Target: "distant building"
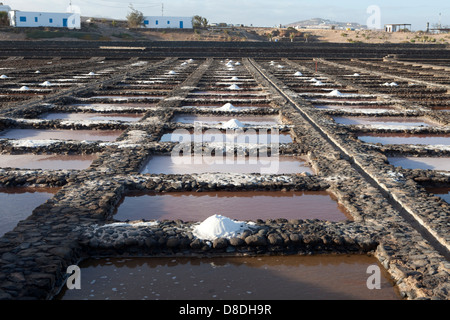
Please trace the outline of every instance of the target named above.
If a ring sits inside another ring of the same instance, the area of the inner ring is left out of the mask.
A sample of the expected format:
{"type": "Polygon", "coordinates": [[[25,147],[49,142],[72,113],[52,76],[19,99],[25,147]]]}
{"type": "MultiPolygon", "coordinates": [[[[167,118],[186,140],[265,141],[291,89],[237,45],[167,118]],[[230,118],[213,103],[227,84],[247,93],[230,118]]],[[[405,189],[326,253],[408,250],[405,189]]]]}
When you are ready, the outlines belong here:
{"type": "Polygon", "coordinates": [[[9,12],[10,25],[14,27],[55,27],[59,28],[80,29],[81,27],[81,17],[79,13],[61,13],[39,12],[29,12],[14,10],[9,12]]]}
{"type": "Polygon", "coordinates": [[[147,28],[167,28],[188,29],[193,29],[192,21],[192,17],[178,17],[158,16],[148,16],[144,18],[144,26],[147,28]]]}
{"type": "Polygon", "coordinates": [[[410,31],[411,29],[411,24],[387,24],[384,26],[386,32],[395,32],[407,30],[410,31]],[[409,25],[409,30],[408,28],[409,25]]]}

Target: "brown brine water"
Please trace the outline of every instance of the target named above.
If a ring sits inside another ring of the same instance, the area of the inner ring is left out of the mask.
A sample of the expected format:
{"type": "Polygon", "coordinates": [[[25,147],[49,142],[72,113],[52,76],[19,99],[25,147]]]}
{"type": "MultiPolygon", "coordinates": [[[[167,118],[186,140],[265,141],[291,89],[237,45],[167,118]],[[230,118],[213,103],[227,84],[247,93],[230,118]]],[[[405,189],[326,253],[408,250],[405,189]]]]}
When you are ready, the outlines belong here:
{"type": "Polygon", "coordinates": [[[4,235],[5,233],[14,229],[18,222],[25,219],[30,216],[35,208],[44,203],[54,195],[59,189],[57,188],[0,188],[0,237],[4,235]]]}
{"type": "Polygon", "coordinates": [[[60,300],[223,300],[347,300],[351,299],[364,300],[400,300],[399,296],[386,273],[375,258],[364,255],[327,255],[307,256],[289,255],[283,256],[236,257],[199,258],[184,258],[180,257],[158,258],[116,258],[90,259],[80,263],[81,289],[68,290],[65,286],[56,298],[60,300]],[[370,266],[380,267],[380,289],[369,289],[367,285],[368,279],[372,274],[368,271],[370,266]]]}
{"type": "Polygon", "coordinates": [[[280,191],[216,191],[212,192],[173,192],[169,193],[139,192],[130,192],[124,197],[116,210],[114,219],[123,221],[144,219],[149,220],[165,220],[202,221],[215,214],[238,220],[251,220],[251,221],[282,218],[289,219],[316,219],[332,221],[339,221],[351,219],[343,206],[339,205],[332,195],[325,191],[288,191],[284,192],[280,191]]]}

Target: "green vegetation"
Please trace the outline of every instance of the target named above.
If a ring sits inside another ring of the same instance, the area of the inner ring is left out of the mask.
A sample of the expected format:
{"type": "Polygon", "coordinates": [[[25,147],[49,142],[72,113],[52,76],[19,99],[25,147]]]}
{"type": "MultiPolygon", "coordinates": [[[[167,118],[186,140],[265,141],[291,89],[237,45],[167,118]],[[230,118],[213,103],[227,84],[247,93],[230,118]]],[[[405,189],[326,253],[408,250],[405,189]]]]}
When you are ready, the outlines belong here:
{"type": "Polygon", "coordinates": [[[195,15],[192,19],[192,24],[194,29],[201,28],[207,28],[209,24],[209,21],[204,17],[197,15],[195,15]]]}
{"type": "Polygon", "coordinates": [[[130,5],[130,10],[132,11],[128,13],[126,17],[128,24],[129,27],[132,28],[138,28],[144,25],[144,17],[143,13],[135,9],[134,9],[132,5],[130,5]]]}
{"type": "Polygon", "coordinates": [[[8,13],[4,11],[1,11],[0,14],[0,26],[9,26],[9,20],[8,13]]]}

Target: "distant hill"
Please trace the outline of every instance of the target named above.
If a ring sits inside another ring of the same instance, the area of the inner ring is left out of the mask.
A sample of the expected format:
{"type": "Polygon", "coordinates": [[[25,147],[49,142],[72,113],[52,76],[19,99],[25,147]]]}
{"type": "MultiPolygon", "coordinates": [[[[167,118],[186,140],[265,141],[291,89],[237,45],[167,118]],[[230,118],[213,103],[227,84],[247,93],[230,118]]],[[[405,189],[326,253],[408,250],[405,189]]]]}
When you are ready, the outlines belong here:
{"type": "Polygon", "coordinates": [[[334,26],[335,29],[344,29],[351,28],[356,30],[359,29],[367,29],[367,26],[352,22],[339,22],[326,19],[318,18],[306,20],[286,24],[286,27],[302,28],[311,29],[330,29],[334,26]]]}

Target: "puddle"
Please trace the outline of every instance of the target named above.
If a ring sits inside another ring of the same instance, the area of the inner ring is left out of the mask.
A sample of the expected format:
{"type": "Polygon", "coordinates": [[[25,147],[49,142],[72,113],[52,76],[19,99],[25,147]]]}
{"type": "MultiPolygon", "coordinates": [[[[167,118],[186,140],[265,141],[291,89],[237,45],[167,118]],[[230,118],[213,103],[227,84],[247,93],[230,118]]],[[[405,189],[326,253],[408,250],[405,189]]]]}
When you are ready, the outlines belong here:
{"type": "Polygon", "coordinates": [[[333,118],[336,123],[347,125],[360,125],[377,126],[408,127],[423,127],[436,126],[438,125],[430,121],[408,117],[335,117],[333,118]]]}
{"type": "Polygon", "coordinates": [[[363,142],[377,144],[375,143],[388,144],[409,144],[416,145],[414,144],[429,145],[450,145],[450,136],[442,135],[416,134],[365,134],[357,137],[363,142]]]}
{"type": "Polygon", "coordinates": [[[67,290],[65,286],[55,299],[62,300],[223,300],[379,300],[400,300],[397,289],[393,286],[387,273],[375,258],[363,255],[331,255],[303,256],[290,255],[286,256],[193,258],[172,257],[166,258],[117,258],[89,259],[79,264],[82,273],[80,290],[67,290]],[[381,271],[380,282],[381,288],[369,290],[367,286],[369,266],[379,266],[381,271]]]}
{"type": "Polygon", "coordinates": [[[389,164],[396,166],[400,166],[406,169],[440,170],[450,171],[450,157],[441,157],[437,158],[429,157],[388,157],[389,164]]]}
{"type": "Polygon", "coordinates": [[[66,140],[89,141],[106,141],[110,142],[116,140],[121,135],[123,131],[117,130],[73,130],[51,129],[9,129],[4,131],[0,132],[0,138],[9,139],[43,140],[66,140]]]}
{"type": "Polygon", "coordinates": [[[307,172],[312,174],[313,172],[311,168],[307,166],[305,160],[299,157],[281,156],[275,157],[245,157],[241,157],[232,159],[220,156],[216,157],[188,156],[173,157],[169,155],[152,156],[148,162],[140,172],[144,174],[190,174],[213,173],[235,173],[248,174],[255,173],[278,174],[291,174],[307,172]]]}
{"type": "MultiPolygon", "coordinates": [[[[272,136],[270,132],[263,131],[263,134],[259,135],[259,131],[253,129],[249,129],[240,134],[236,133],[219,132],[207,131],[201,134],[187,133],[188,131],[173,133],[166,133],[161,136],[160,142],[198,142],[209,143],[214,142],[218,143],[243,144],[270,144],[272,140],[272,136]]],[[[293,140],[290,134],[281,132],[277,135],[278,141],[274,141],[274,143],[292,143],[293,140]]]]}
{"type": "Polygon", "coordinates": [[[2,154],[0,157],[0,167],[2,168],[11,167],[9,168],[30,169],[57,170],[83,170],[88,168],[93,161],[97,159],[97,155],[93,154],[89,155],[36,155],[30,154],[12,155],[2,154]]]}
{"type": "MultiPolygon", "coordinates": [[[[274,108],[269,104],[256,104],[246,105],[242,105],[235,103],[234,102],[233,106],[239,108],[245,109],[254,110],[261,108],[274,108]]],[[[189,109],[195,108],[204,109],[218,109],[224,106],[222,105],[224,104],[218,105],[197,104],[195,105],[186,105],[182,106],[182,108],[189,109]]]]}
{"type": "Polygon", "coordinates": [[[18,222],[25,219],[30,216],[35,208],[44,203],[54,195],[60,188],[4,188],[0,187],[0,237],[6,233],[14,229],[18,222]]]}
{"type": "Polygon", "coordinates": [[[450,204],[450,188],[426,188],[426,191],[435,195],[441,198],[445,201],[450,204]]]}
{"type": "Polygon", "coordinates": [[[378,113],[387,112],[395,109],[393,107],[381,106],[359,105],[353,105],[349,104],[351,105],[315,105],[314,107],[318,109],[327,110],[338,110],[347,111],[347,110],[355,112],[370,113],[378,113]]]}
{"type": "Polygon", "coordinates": [[[50,113],[45,115],[40,119],[51,120],[65,120],[76,121],[80,120],[99,121],[115,121],[134,122],[139,121],[143,116],[143,114],[113,113],[50,113]]]}
{"type": "Polygon", "coordinates": [[[172,122],[177,122],[191,124],[198,122],[209,124],[217,124],[224,123],[230,120],[235,119],[246,125],[277,125],[282,123],[279,117],[269,116],[209,116],[205,116],[185,114],[174,115],[172,122]]]}
{"type": "Polygon", "coordinates": [[[239,220],[274,219],[280,218],[291,219],[316,219],[332,221],[349,220],[350,216],[346,213],[345,209],[341,206],[325,191],[284,192],[278,191],[243,191],[237,192],[223,191],[221,192],[189,192],[155,193],[131,192],[127,194],[118,207],[114,218],[121,221],[146,219],[147,220],[165,220],[202,221],[214,214],[219,214],[226,217],[239,220]]]}

